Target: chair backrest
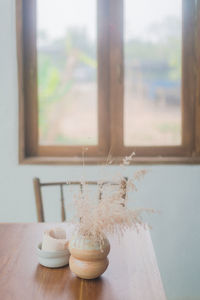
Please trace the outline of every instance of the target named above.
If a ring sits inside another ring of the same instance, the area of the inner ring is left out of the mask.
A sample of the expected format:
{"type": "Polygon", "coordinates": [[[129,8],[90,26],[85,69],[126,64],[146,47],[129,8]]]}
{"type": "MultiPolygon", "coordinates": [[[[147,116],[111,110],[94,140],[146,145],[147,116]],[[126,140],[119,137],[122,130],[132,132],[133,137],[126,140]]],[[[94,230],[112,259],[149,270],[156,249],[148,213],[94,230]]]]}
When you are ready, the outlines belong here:
{"type": "MultiPolygon", "coordinates": [[[[43,205],[42,196],[42,187],[58,186],[60,189],[61,212],[61,218],[62,222],[66,221],[66,215],[64,201],[64,196],[63,187],[66,186],[75,185],[79,185],[82,192],[83,188],[82,182],[78,181],[74,181],[66,182],[68,181],[62,182],[49,182],[41,183],[40,179],[38,178],[34,178],[33,181],[35,196],[36,207],[37,215],[38,222],[45,222],[43,205]]],[[[125,201],[126,195],[127,182],[128,178],[124,176],[120,183],[118,182],[107,181],[99,183],[100,182],[94,181],[86,181],[85,183],[88,185],[96,185],[100,187],[99,192],[99,200],[101,200],[102,196],[102,188],[105,184],[118,185],[121,189],[122,193],[122,197],[125,201]]]]}

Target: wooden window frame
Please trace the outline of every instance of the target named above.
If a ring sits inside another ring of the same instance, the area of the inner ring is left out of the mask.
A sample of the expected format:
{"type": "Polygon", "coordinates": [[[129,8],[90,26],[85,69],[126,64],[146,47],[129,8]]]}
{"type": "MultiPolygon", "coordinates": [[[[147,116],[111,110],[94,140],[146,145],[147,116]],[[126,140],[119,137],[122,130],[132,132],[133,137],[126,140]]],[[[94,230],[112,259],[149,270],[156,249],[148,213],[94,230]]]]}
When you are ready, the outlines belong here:
{"type": "MultiPolygon", "coordinates": [[[[183,0],[182,49],[182,146],[124,146],[123,141],[124,130],[123,113],[124,109],[123,100],[124,93],[123,46],[123,0],[97,0],[98,10],[97,22],[98,40],[97,44],[98,70],[98,138],[99,142],[98,146],[88,146],[87,156],[85,160],[85,164],[104,164],[110,150],[115,159],[114,163],[118,164],[123,156],[128,155],[134,151],[136,155],[133,163],[148,163],[152,164],[159,163],[200,163],[200,67],[200,38],[200,2],[193,0],[183,0]]],[[[19,163],[24,164],[82,164],[82,146],[38,146],[37,67],[36,34],[36,0],[16,0],[16,23],[19,95],[19,163]]]]}

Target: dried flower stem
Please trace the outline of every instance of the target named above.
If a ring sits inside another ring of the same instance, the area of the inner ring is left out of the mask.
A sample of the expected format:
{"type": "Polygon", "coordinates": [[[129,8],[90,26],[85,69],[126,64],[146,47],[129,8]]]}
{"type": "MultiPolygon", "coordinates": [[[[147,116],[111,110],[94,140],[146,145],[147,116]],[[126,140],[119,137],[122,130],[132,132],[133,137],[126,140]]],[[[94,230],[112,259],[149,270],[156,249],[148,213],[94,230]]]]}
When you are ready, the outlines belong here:
{"type": "MultiPolygon", "coordinates": [[[[138,209],[130,209],[125,204],[128,200],[124,198],[124,186],[121,184],[124,179],[120,174],[118,182],[119,184],[115,185],[101,181],[98,182],[98,189],[101,196],[96,206],[95,202],[84,179],[81,182],[81,190],[78,194],[74,195],[74,201],[76,210],[75,221],[75,232],[93,240],[94,242],[98,242],[102,247],[105,235],[115,234],[120,238],[128,228],[132,228],[139,230],[140,226],[146,227],[142,219],[142,214],[145,212],[155,212],[151,209],[146,209],[142,208],[138,209]]],[[[140,170],[135,173],[131,179],[130,177],[126,183],[126,194],[130,191],[138,191],[135,182],[144,177],[147,172],[146,170],[140,170]]],[[[124,167],[128,166],[136,153],[132,153],[131,155],[124,158],[121,165],[124,167]]],[[[106,162],[108,166],[110,164],[111,150],[110,150],[106,162]]],[[[83,150],[83,169],[84,167],[84,148],[83,150]]]]}

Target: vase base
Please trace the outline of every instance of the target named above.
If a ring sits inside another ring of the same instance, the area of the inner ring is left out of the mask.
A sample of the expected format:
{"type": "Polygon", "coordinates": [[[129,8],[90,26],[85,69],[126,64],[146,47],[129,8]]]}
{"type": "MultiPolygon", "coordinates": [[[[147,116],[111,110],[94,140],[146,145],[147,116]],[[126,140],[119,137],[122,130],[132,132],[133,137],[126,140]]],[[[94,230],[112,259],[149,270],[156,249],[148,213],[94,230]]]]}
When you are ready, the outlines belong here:
{"type": "Polygon", "coordinates": [[[109,262],[107,257],[103,259],[94,261],[86,261],[80,260],[76,258],[71,255],[70,257],[69,264],[71,271],[78,277],[82,279],[95,279],[97,278],[104,273],[108,266],[109,262]]]}

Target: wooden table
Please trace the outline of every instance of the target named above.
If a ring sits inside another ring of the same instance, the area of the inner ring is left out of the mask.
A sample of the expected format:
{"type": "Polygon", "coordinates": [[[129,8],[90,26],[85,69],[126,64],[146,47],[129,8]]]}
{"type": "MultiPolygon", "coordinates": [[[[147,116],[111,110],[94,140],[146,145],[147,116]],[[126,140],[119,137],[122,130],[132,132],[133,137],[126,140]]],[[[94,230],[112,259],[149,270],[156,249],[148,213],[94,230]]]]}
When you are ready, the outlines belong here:
{"type": "Polygon", "coordinates": [[[75,277],[70,271],[69,267],[65,267],[57,269],[48,269],[38,264],[36,253],[36,246],[41,240],[44,229],[52,227],[52,224],[0,224],[0,235],[1,239],[0,246],[0,299],[5,300],[42,300],[49,299],[58,300],[103,300],[161,300],[166,299],[163,288],[149,232],[144,230],[139,234],[132,232],[127,232],[120,244],[116,239],[110,240],[111,246],[111,251],[109,255],[110,264],[107,270],[99,279],[93,280],[83,280],[75,277]]]}

